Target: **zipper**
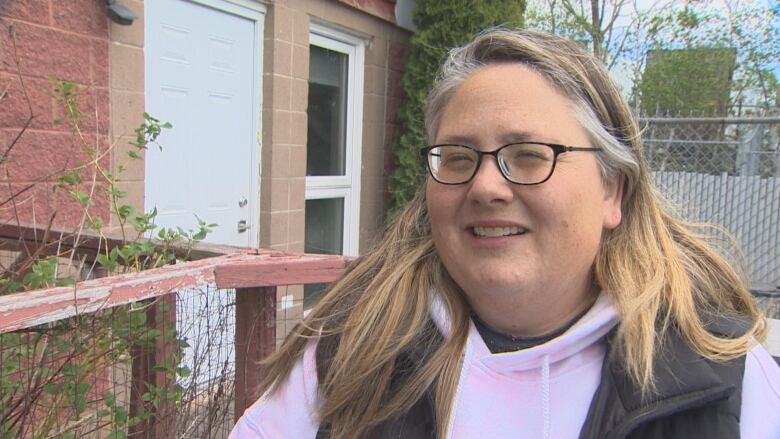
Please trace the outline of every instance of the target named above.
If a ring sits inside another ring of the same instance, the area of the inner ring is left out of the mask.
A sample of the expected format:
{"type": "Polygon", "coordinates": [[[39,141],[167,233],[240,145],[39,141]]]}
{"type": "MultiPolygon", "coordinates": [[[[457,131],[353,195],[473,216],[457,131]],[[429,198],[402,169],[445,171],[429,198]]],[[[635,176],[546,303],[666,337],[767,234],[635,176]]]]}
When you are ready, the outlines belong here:
{"type": "Polygon", "coordinates": [[[701,407],[714,402],[726,399],[732,395],[735,390],[733,386],[727,386],[723,385],[712,388],[662,400],[651,404],[643,408],[618,425],[606,438],[611,439],[624,438],[641,424],[658,419],[670,414],[683,412],[692,409],[701,407]]]}

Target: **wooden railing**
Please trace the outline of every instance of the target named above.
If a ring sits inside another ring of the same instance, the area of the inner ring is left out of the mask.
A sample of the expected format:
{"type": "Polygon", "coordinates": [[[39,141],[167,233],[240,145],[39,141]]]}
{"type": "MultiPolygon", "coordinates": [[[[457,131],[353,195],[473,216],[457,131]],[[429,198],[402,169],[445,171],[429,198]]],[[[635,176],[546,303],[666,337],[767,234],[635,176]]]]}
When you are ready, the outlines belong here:
{"type": "MultiPolygon", "coordinates": [[[[213,284],[220,289],[236,289],[235,339],[235,388],[233,410],[236,419],[258,396],[254,389],[260,378],[256,364],[276,348],[276,288],[282,286],[333,282],[344,272],[345,257],[328,255],[296,254],[258,249],[232,249],[234,253],[177,264],[142,272],[108,277],[78,283],[74,286],[51,288],[0,296],[0,334],[23,330],[124,305],[157,299],[174,300],[176,293],[213,284]]],[[[133,355],[132,378],[134,382],[153,383],[157,386],[166,385],[149,365],[163,362],[168,349],[164,346],[154,351],[133,355]]],[[[131,428],[136,437],[169,437],[176,432],[170,425],[170,415],[154,417],[131,428]]],[[[153,326],[175,318],[175,306],[163,308],[156,306],[147,309],[146,325],[153,326]]],[[[130,398],[131,409],[143,403],[140,391],[134,391],[130,398]]],[[[171,410],[161,406],[160,411],[171,410]]]]}

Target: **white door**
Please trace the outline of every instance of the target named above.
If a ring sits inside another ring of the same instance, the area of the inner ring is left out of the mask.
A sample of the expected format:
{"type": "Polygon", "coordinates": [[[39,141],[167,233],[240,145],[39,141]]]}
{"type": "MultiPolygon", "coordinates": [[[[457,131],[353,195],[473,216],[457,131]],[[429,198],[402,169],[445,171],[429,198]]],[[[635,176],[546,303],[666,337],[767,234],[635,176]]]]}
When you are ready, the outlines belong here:
{"type": "Polygon", "coordinates": [[[213,243],[247,246],[257,245],[259,148],[257,135],[260,103],[260,77],[263,12],[220,0],[155,0],[145,2],[145,75],[146,109],[153,117],[172,124],[158,139],[162,150],[151,144],[146,153],[145,207],[147,211],[156,207],[158,212],[156,223],[162,226],[196,229],[196,217],[218,225],[205,241],[213,243]]]}

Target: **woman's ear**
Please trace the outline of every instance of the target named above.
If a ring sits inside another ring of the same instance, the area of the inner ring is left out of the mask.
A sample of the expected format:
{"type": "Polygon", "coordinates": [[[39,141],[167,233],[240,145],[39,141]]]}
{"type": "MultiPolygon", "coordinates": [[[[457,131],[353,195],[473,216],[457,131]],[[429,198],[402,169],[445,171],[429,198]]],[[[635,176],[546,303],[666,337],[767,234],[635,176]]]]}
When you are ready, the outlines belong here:
{"type": "Polygon", "coordinates": [[[613,178],[610,178],[604,185],[604,209],[603,228],[610,230],[616,228],[622,222],[622,202],[625,184],[625,177],[621,174],[613,178]]]}

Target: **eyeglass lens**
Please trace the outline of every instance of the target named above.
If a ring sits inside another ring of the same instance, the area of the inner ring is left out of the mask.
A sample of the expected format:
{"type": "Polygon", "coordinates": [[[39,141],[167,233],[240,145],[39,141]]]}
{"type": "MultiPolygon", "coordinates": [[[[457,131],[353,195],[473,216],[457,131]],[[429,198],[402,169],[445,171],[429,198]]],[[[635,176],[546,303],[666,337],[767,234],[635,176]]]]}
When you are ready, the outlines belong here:
{"type": "MultiPolygon", "coordinates": [[[[555,156],[553,149],[546,145],[527,143],[505,145],[496,154],[499,168],[504,176],[512,182],[523,184],[534,184],[545,180],[550,174],[554,164],[555,156]]],[[[435,179],[443,183],[455,184],[468,182],[473,176],[479,164],[481,154],[471,148],[455,145],[445,145],[432,148],[427,155],[431,171],[435,179]]]]}

